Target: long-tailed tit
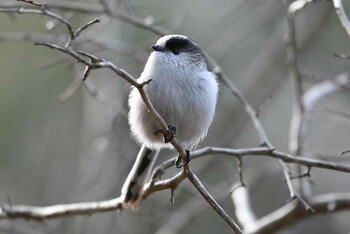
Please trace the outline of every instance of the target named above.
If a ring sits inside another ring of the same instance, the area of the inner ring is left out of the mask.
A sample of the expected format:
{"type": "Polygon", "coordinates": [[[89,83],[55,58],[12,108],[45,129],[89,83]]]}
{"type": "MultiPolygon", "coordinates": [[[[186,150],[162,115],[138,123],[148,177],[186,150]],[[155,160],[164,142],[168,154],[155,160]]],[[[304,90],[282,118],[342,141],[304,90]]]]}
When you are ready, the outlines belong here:
{"type": "MultiPolygon", "coordinates": [[[[151,102],[155,108],[168,125],[170,130],[184,149],[192,149],[205,137],[214,117],[217,98],[218,88],[215,75],[208,70],[208,65],[205,56],[196,43],[187,37],[182,35],[168,35],[160,38],[152,48],[154,50],[150,55],[141,76],[137,79],[140,82],[152,81],[143,87],[151,102]]],[[[137,89],[133,88],[130,93],[128,104],[130,108],[129,117],[129,122],[132,134],[142,145],[141,149],[138,154],[136,161],[123,186],[122,191],[122,196],[124,200],[123,207],[128,207],[137,208],[143,193],[143,187],[147,180],[160,149],[165,148],[173,148],[168,139],[155,120],[150,114],[137,89]]],[[[184,165],[189,162],[183,162],[184,165]]]]}

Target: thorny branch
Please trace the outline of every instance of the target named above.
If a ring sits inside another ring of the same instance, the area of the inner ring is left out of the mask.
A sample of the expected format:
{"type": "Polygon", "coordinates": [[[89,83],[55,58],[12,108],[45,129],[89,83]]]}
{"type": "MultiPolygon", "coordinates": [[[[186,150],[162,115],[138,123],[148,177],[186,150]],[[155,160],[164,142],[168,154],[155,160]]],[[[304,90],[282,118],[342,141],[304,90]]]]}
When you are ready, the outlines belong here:
{"type": "MultiPolygon", "coordinates": [[[[77,90],[83,84],[103,102],[108,102],[106,97],[95,89],[93,85],[87,78],[91,70],[105,68],[111,70],[138,89],[147,107],[164,132],[168,132],[166,123],[154,108],[143,89],[147,83],[139,83],[129,74],[112,63],[89,54],[77,52],[70,48],[71,43],[85,30],[91,25],[98,23],[99,19],[93,20],[75,30],[67,20],[53,12],[52,9],[59,9],[69,11],[82,12],[90,14],[106,14],[112,18],[116,18],[159,35],[169,34],[169,31],[154,25],[154,20],[150,17],[143,19],[112,8],[100,0],[101,5],[76,2],[56,1],[50,1],[50,6],[26,0],[21,0],[33,6],[24,8],[23,3],[0,3],[0,12],[10,12],[24,14],[37,14],[46,15],[59,21],[67,27],[70,37],[64,46],[59,46],[49,37],[36,45],[45,46],[63,52],[86,66],[83,79],[75,81],[62,98],[64,100],[77,90]]],[[[293,163],[306,166],[310,169],[314,167],[350,173],[350,167],[342,164],[305,157],[300,149],[300,143],[303,114],[306,107],[307,97],[302,95],[302,88],[300,75],[298,70],[296,56],[295,31],[291,31],[293,36],[289,38],[289,45],[288,58],[291,74],[294,79],[295,100],[294,115],[291,126],[292,150],[290,154],[275,150],[269,140],[259,119],[258,113],[250,104],[231,81],[224,74],[214,59],[208,56],[211,66],[218,77],[240,102],[251,119],[255,127],[263,147],[259,148],[235,149],[210,147],[197,150],[192,153],[193,159],[208,155],[219,154],[236,157],[241,161],[243,157],[258,155],[277,158],[281,165],[284,173],[292,196],[299,196],[291,186],[289,170],[285,163],[293,163]]],[[[121,201],[119,197],[109,200],[96,202],[78,203],[43,207],[12,205],[0,205],[0,218],[13,218],[42,219],[81,214],[85,215],[121,209],[121,201]]],[[[175,159],[173,158],[164,162],[153,171],[152,181],[145,185],[143,199],[155,192],[166,189],[175,190],[182,181],[188,178],[213,208],[230,226],[235,231],[241,233],[240,229],[207,191],[187,164],[182,171],[169,179],[159,180],[162,173],[172,165],[175,159]]],[[[299,197],[304,207],[295,202],[290,202],[278,210],[258,220],[255,217],[248,200],[244,206],[251,218],[245,221],[237,215],[246,233],[260,233],[276,230],[291,222],[289,217],[294,217],[293,221],[313,215],[304,208],[312,209],[299,197]]],[[[329,194],[329,195],[309,197],[307,202],[318,212],[330,212],[330,202],[335,205],[331,207],[333,211],[350,208],[350,199],[349,194],[329,194]]],[[[334,6],[345,29],[350,36],[350,25],[340,0],[333,0],[334,6]]],[[[288,19],[295,17],[295,13],[312,0],[297,0],[290,5],[288,19]]],[[[23,38],[14,38],[20,40],[37,41],[38,34],[22,34],[23,38]]],[[[181,156],[185,157],[184,150],[174,138],[171,142],[181,156]]],[[[287,20],[291,29],[295,30],[294,21],[287,20]]],[[[248,197],[244,187],[241,191],[244,197],[248,197]]],[[[47,35],[38,35],[42,38],[47,35]]]]}

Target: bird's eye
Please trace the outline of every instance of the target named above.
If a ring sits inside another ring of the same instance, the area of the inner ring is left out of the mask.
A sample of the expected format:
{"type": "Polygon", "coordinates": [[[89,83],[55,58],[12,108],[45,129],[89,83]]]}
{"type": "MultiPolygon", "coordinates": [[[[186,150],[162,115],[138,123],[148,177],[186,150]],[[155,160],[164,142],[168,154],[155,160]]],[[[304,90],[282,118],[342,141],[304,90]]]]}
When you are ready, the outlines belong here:
{"type": "Polygon", "coordinates": [[[172,53],[176,55],[178,55],[180,53],[179,49],[172,49],[172,53]]]}

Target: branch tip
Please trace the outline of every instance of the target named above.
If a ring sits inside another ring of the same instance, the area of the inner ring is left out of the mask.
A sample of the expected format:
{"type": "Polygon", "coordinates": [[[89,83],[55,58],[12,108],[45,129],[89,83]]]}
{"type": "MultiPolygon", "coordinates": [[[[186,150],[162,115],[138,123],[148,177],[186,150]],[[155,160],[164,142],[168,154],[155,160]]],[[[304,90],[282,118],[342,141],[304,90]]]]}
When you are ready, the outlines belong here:
{"type": "Polygon", "coordinates": [[[175,208],[175,188],[171,187],[173,188],[170,188],[170,200],[169,203],[170,201],[170,206],[172,209],[175,208]]]}
{"type": "Polygon", "coordinates": [[[140,83],[139,84],[139,88],[141,88],[142,90],[143,87],[153,81],[151,80],[153,79],[150,79],[144,82],[140,83]]]}
{"type": "Polygon", "coordinates": [[[345,150],[341,151],[341,153],[339,154],[344,155],[350,153],[350,149],[345,150]]]}

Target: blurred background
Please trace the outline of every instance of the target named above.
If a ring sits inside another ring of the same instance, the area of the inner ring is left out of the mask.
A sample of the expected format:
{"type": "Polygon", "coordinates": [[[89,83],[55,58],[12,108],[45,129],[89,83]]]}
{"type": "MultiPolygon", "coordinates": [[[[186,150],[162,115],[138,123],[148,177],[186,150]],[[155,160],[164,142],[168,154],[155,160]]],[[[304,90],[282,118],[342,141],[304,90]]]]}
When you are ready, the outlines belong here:
{"type": "MultiPolygon", "coordinates": [[[[119,196],[121,187],[136,157],[139,147],[130,136],[126,115],[128,108],[126,102],[130,85],[110,71],[98,70],[91,72],[88,79],[96,85],[98,91],[111,98],[120,108],[113,109],[96,100],[83,88],[64,103],[59,103],[57,97],[76,79],[80,79],[84,68],[63,54],[44,47],[34,46],[34,42],[23,42],[23,35],[36,35],[39,41],[52,41],[62,45],[67,29],[50,18],[39,15],[24,15],[0,13],[0,201],[6,203],[36,205],[45,205],[109,199],[119,196]]],[[[292,102],[292,92],[286,62],[285,44],[286,30],[286,10],[289,1],[273,0],[200,1],[196,0],[163,1],[155,0],[118,0],[110,2],[112,6],[130,15],[145,18],[171,32],[189,36],[214,58],[225,72],[256,109],[262,106],[260,116],[269,139],[277,149],[288,152],[288,139],[292,102]]],[[[232,233],[228,227],[186,180],[175,192],[175,209],[169,206],[170,191],[157,192],[143,201],[138,212],[128,210],[85,216],[69,217],[39,222],[20,220],[0,220],[0,233],[119,233],[232,233]]],[[[299,61],[306,88],[331,77],[350,70],[349,60],[334,58],[333,53],[349,53],[349,39],[341,25],[330,2],[320,1],[309,5],[298,14],[296,23],[299,61]]],[[[117,19],[111,19],[106,15],[56,10],[70,21],[75,28],[97,17],[101,17],[102,21],[83,33],[75,47],[111,61],[137,78],[150,52],[150,46],[161,36],[117,19]]],[[[305,153],[319,158],[339,155],[341,151],[350,148],[350,126],[349,93],[346,89],[324,98],[316,107],[307,130],[305,145],[305,153]]],[[[258,217],[262,217],[285,204],[290,196],[280,167],[275,159],[256,157],[246,157],[243,162],[243,177],[249,189],[253,209],[258,217]]],[[[241,148],[259,146],[259,141],[255,129],[238,101],[227,88],[221,85],[215,120],[205,140],[199,147],[214,146],[241,148]]],[[[238,182],[237,161],[233,158],[216,155],[192,161],[191,165],[208,190],[230,215],[234,216],[234,209],[230,194],[231,188],[238,182]]],[[[278,233],[350,233],[349,211],[324,215],[317,215],[279,231],[278,233]]],[[[350,178],[348,174],[312,168],[312,194],[321,194],[333,192],[350,192],[350,178]]],[[[175,155],[175,152],[164,151],[158,159],[157,164],[175,155]]],[[[163,177],[172,176],[177,171],[172,168],[163,177]]],[[[350,14],[350,2],[344,1],[345,8],[350,14]]],[[[99,5],[99,1],[80,1],[99,5]]],[[[344,157],[341,162],[348,163],[344,157]]]]}

